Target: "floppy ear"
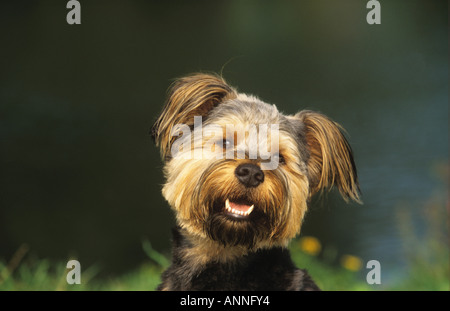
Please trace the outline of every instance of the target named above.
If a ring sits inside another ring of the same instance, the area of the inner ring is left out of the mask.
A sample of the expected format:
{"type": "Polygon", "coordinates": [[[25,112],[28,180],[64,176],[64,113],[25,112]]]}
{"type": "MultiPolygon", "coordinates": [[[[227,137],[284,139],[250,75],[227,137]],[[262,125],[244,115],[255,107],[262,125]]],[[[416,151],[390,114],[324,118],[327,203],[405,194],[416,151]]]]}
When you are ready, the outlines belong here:
{"type": "Polygon", "coordinates": [[[160,147],[163,158],[167,156],[170,151],[170,147],[176,137],[172,137],[172,130],[176,124],[185,124],[190,127],[194,124],[194,116],[205,116],[215,107],[222,102],[236,97],[236,91],[231,87],[219,76],[208,74],[197,73],[192,75],[177,79],[169,88],[168,97],[161,113],[152,128],[152,136],[157,146],[160,147]]]}
{"type": "Polygon", "coordinates": [[[353,157],[352,149],[343,134],[344,129],[341,126],[322,114],[311,111],[301,111],[293,117],[301,121],[301,134],[306,142],[307,147],[310,155],[307,163],[308,169],[308,176],[310,184],[310,191],[311,195],[323,189],[336,186],[345,200],[351,199],[359,203],[363,203],[360,199],[360,191],[356,168],[353,157]]]}

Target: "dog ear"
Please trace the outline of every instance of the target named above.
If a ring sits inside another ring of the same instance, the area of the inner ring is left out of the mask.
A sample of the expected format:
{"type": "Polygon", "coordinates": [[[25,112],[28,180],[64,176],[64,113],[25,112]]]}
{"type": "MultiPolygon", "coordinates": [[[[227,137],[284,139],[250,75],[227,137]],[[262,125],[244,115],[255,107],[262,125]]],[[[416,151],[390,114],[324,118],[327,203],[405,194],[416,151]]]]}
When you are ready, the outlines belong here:
{"type": "Polygon", "coordinates": [[[180,78],[173,83],[169,89],[167,100],[160,115],[153,126],[151,132],[156,145],[160,147],[163,158],[167,157],[170,152],[170,147],[176,137],[172,137],[172,130],[176,124],[185,124],[190,127],[194,124],[194,116],[207,116],[210,111],[219,104],[225,101],[236,97],[236,91],[225,82],[224,79],[216,75],[197,73],[192,75],[180,78]]]}
{"type": "Polygon", "coordinates": [[[360,199],[360,191],[356,168],[351,147],[343,134],[345,130],[338,124],[322,114],[311,111],[301,111],[294,116],[296,119],[301,121],[301,134],[309,152],[309,158],[307,163],[310,186],[310,195],[314,194],[322,189],[330,188],[336,186],[345,200],[351,199],[359,203],[363,203],[360,199]]]}

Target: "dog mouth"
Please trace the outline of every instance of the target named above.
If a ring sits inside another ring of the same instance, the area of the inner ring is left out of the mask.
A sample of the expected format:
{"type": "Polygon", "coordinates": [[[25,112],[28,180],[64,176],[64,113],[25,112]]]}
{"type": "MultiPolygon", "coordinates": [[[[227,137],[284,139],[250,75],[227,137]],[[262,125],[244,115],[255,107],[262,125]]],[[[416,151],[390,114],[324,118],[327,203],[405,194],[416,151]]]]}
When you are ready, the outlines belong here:
{"type": "Polygon", "coordinates": [[[245,200],[234,200],[226,199],[224,208],[224,212],[229,216],[236,218],[248,218],[254,209],[254,204],[245,200]]]}

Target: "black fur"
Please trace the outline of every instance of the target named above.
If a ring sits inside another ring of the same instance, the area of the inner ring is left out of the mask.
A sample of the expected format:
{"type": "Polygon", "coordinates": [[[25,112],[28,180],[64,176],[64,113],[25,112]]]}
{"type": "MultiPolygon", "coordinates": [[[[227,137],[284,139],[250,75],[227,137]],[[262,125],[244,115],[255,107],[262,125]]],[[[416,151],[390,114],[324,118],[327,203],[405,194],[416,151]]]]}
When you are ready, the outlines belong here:
{"type": "Polygon", "coordinates": [[[216,208],[213,208],[213,213],[211,213],[205,225],[205,231],[211,239],[216,241],[226,246],[232,246],[241,245],[250,248],[254,247],[259,240],[271,231],[272,225],[266,215],[258,210],[256,210],[249,216],[247,220],[241,220],[231,216],[227,216],[223,211],[224,202],[220,201],[219,203],[215,204],[216,208]]]}
{"type": "Polygon", "coordinates": [[[218,263],[216,262],[207,264],[198,271],[193,271],[191,263],[184,259],[181,255],[182,250],[191,246],[177,228],[174,232],[173,258],[172,264],[162,275],[162,283],[159,285],[158,290],[227,290],[234,291],[239,290],[300,291],[298,290],[315,291],[320,290],[305,270],[296,268],[290,257],[289,250],[278,247],[269,249],[262,249],[232,261],[224,263],[218,263]]]}

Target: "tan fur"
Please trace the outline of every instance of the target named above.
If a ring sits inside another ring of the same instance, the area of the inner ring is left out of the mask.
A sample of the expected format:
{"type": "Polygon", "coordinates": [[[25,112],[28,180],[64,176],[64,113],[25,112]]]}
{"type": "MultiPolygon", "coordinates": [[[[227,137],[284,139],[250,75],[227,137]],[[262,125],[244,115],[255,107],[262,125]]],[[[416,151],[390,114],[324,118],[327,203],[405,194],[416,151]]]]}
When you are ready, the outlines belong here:
{"type": "Polygon", "coordinates": [[[226,247],[216,242],[209,239],[205,239],[194,236],[188,235],[188,239],[193,246],[194,247],[183,249],[183,257],[194,265],[204,266],[207,263],[211,261],[218,262],[225,262],[245,255],[249,252],[248,248],[241,246],[226,247]]]}
{"type": "Polygon", "coordinates": [[[311,196],[323,188],[330,188],[335,184],[345,200],[351,199],[361,204],[359,193],[359,187],[356,173],[353,173],[354,167],[351,148],[347,141],[342,133],[343,128],[338,124],[322,114],[310,111],[303,111],[294,116],[299,119],[304,123],[306,132],[306,139],[309,146],[310,154],[310,158],[308,162],[308,167],[311,183],[311,196]]]}
{"type": "Polygon", "coordinates": [[[236,91],[225,82],[223,78],[215,75],[198,73],[178,79],[172,85],[169,90],[168,99],[160,116],[155,123],[152,133],[156,143],[160,147],[162,156],[164,157],[168,156],[171,144],[174,138],[171,135],[174,124],[185,124],[189,126],[193,124],[193,116],[204,116],[212,109],[221,102],[237,97],[236,91]]]}

